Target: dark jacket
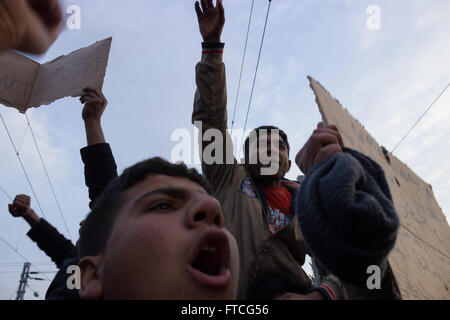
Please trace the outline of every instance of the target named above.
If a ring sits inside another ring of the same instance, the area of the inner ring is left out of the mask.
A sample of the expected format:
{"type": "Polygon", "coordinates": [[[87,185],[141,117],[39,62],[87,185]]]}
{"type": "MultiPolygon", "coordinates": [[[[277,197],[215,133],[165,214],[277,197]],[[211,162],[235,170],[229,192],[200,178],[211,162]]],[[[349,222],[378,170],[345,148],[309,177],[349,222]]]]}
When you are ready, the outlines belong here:
{"type": "MultiPolygon", "coordinates": [[[[40,248],[45,251],[58,266],[59,270],[48,289],[46,295],[46,300],[67,300],[80,299],[76,289],[69,290],[67,286],[67,280],[71,274],[67,274],[67,267],[71,265],[77,265],[79,260],[78,252],[77,248],[54,228],[46,222],[45,222],[52,232],[47,235],[43,233],[32,233],[36,237],[33,240],[37,243],[40,248]],[[45,246],[45,249],[40,246],[45,246]]],[[[90,201],[89,207],[92,208],[96,200],[110,181],[117,177],[117,167],[109,144],[105,143],[88,146],[80,150],[82,160],[84,164],[85,183],[88,188],[90,201]]]]}
{"type": "Polygon", "coordinates": [[[63,265],[65,260],[71,255],[73,250],[75,247],[73,243],[58,232],[59,231],[44,219],[42,217],[41,220],[30,229],[27,234],[28,237],[37,244],[40,249],[45,252],[46,255],[50,257],[59,270],[63,265]]]}

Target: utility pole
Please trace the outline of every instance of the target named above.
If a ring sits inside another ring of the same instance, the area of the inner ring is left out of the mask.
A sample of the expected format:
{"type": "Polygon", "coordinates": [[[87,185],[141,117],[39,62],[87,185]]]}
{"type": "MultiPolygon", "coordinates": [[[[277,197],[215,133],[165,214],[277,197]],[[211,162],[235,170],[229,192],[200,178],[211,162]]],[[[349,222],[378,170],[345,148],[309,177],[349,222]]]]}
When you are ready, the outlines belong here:
{"type": "Polygon", "coordinates": [[[31,265],[29,262],[25,262],[23,268],[19,285],[17,292],[16,300],[23,300],[29,276],[30,266],[31,265]]]}

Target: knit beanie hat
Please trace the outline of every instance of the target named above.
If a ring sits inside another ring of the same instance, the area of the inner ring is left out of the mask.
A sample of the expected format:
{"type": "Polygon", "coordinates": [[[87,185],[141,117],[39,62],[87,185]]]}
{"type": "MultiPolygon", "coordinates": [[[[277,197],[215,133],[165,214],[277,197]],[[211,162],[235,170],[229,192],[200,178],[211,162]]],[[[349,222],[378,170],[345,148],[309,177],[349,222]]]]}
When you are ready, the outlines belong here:
{"type": "Polygon", "coordinates": [[[365,287],[368,277],[367,268],[372,265],[377,265],[383,270],[387,267],[386,259],[388,254],[395,244],[399,222],[385,177],[384,172],[379,165],[365,155],[344,147],[344,152],[336,154],[329,158],[315,165],[307,175],[296,197],[295,212],[298,216],[300,227],[307,245],[312,253],[330,272],[338,277],[343,281],[358,287],[365,287]]]}

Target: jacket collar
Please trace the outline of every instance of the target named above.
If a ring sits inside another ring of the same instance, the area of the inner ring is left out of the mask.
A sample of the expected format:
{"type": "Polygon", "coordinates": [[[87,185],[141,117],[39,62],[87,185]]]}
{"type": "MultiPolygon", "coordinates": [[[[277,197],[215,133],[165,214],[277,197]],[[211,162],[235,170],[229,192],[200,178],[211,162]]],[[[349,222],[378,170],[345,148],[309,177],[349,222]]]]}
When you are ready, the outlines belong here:
{"type": "MultiPolygon", "coordinates": [[[[291,193],[292,195],[291,210],[293,210],[293,214],[295,214],[295,210],[294,209],[296,194],[299,188],[300,188],[300,184],[298,182],[289,180],[284,178],[283,178],[281,182],[282,186],[286,187],[291,193]]],[[[255,185],[256,192],[257,192],[263,208],[265,214],[267,214],[268,205],[267,204],[265,195],[262,184],[259,184],[252,179],[255,185]]]]}

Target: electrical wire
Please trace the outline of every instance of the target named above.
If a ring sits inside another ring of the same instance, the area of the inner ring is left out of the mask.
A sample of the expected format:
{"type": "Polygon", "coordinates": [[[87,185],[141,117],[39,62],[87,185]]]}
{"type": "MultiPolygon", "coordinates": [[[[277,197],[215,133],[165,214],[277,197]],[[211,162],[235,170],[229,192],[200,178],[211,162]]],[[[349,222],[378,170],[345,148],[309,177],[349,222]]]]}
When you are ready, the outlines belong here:
{"type": "Polygon", "coordinates": [[[12,197],[0,186],[0,190],[11,200],[11,203],[13,201],[12,197]]]}
{"type": "MultiPolygon", "coordinates": [[[[258,71],[260,62],[260,59],[264,42],[266,32],[267,24],[271,6],[271,0],[269,0],[269,2],[265,20],[264,28],[258,55],[257,63],[253,80],[251,92],[246,115],[244,127],[244,133],[245,133],[246,128],[252,100],[253,95],[257,76],[258,71]]],[[[242,148],[242,146],[241,145],[240,152],[242,148]]]]}
{"type": "Polygon", "coordinates": [[[18,159],[22,169],[25,175],[29,185],[37,203],[43,217],[46,218],[46,217],[40,203],[38,198],[32,185],[29,177],[26,171],[23,163],[21,159],[18,151],[15,145],[8,128],[1,113],[0,112],[0,117],[8,135],[11,143],[18,159]]]}
{"type": "Polygon", "coordinates": [[[411,132],[426,114],[434,105],[444,93],[450,86],[450,82],[447,86],[439,95],[433,102],[425,111],[421,116],[409,130],[403,137],[399,142],[394,148],[391,152],[392,154],[405,139],[411,132]]]}
{"type": "Polygon", "coordinates": [[[28,116],[25,114],[26,119],[35,145],[37,150],[43,167],[49,184],[51,188],[54,198],[58,208],[59,212],[64,224],[64,226],[70,238],[73,240],[69,230],[67,226],[66,221],[59,202],[54,188],[49,175],[44,161],[35,137],[34,132],[30,123],[28,116]]]}
{"type": "Polygon", "coordinates": [[[249,34],[251,23],[254,5],[254,0],[252,0],[251,8],[249,18],[245,43],[244,48],[243,56],[241,64],[240,74],[239,78],[237,91],[234,108],[232,121],[231,130],[231,136],[234,127],[236,111],[240,91],[242,75],[243,74],[243,70],[245,59],[247,48],[249,34]]]}
{"type": "MultiPolygon", "coordinates": [[[[27,262],[31,263],[29,264],[32,266],[38,271],[40,271],[33,263],[29,262],[30,261],[28,259],[17,250],[7,241],[2,237],[0,235],[0,240],[2,240],[9,248],[15,252],[22,258],[27,262]]],[[[47,276],[43,276],[49,280],[50,280],[47,276]]]]}

